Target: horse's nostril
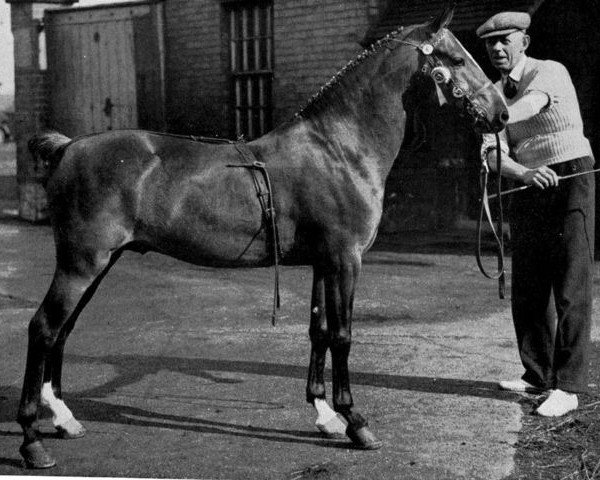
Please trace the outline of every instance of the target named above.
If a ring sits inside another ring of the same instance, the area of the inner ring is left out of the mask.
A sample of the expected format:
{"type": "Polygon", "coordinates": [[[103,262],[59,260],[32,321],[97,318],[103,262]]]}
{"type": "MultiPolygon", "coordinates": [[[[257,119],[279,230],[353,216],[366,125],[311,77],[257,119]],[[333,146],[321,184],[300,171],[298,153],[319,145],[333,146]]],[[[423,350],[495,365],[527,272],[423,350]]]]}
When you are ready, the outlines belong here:
{"type": "Polygon", "coordinates": [[[507,110],[504,110],[500,115],[500,120],[504,123],[508,122],[509,118],[509,114],[507,110]]]}

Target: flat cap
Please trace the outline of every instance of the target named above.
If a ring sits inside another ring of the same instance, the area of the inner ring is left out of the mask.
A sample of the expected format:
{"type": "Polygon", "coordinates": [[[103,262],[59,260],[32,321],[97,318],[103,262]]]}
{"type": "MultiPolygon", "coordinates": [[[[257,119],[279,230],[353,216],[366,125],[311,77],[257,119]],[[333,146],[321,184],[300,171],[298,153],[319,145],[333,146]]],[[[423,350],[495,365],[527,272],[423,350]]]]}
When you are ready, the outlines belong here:
{"type": "Polygon", "coordinates": [[[525,30],[530,26],[531,18],[529,14],[524,12],[501,12],[491,17],[475,31],[479,38],[487,38],[493,36],[499,36],[506,35],[519,30],[525,30]]]}

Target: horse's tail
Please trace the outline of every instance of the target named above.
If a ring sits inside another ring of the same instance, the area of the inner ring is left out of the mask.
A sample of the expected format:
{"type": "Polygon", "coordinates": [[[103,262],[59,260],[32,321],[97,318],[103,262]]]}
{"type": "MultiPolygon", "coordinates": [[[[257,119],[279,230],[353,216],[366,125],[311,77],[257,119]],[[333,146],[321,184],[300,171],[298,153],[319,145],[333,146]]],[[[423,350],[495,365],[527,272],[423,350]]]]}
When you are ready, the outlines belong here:
{"type": "Polygon", "coordinates": [[[72,142],[71,138],[54,131],[37,134],[28,141],[28,147],[33,156],[42,160],[44,167],[48,169],[50,175],[58,166],[62,158],[67,147],[72,142]]]}

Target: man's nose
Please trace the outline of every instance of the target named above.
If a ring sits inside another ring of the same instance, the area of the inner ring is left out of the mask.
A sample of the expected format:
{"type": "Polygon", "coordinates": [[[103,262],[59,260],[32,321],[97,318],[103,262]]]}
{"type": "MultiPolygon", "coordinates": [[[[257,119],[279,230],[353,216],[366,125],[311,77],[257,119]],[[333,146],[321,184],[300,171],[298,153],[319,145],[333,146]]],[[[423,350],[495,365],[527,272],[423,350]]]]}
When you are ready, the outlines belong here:
{"type": "Polygon", "coordinates": [[[494,40],[486,42],[487,44],[488,49],[491,50],[496,51],[501,49],[501,43],[499,40],[493,41],[494,40]]]}

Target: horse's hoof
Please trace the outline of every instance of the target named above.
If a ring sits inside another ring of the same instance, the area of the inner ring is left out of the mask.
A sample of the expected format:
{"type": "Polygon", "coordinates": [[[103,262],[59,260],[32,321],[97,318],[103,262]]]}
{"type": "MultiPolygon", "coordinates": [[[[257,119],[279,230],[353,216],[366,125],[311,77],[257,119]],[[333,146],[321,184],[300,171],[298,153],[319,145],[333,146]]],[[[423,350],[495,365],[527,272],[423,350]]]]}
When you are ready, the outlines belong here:
{"type": "Polygon", "coordinates": [[[377,439],[371,431],[365,426],[359,428],[355,430],[350,424],[346,430],[346,434],[351,440],[356,448],[367,450],[375,450],[381,448],[383,444],[383,442],[377,439]]]}
{"type": "Polygon", "coordinates": [[[72,418],[67,421],[61,425],[56,425],[57,437],[64,439],[75,439],[84,437],[86,433],[86,430],[84,426],[74,418],[72,418]]]}
{"type": "Polygon", "coordinates": [[[24,459],[25,467],[29,469],[44,469],[54,467],[57,463],[39,440],[33,442],[26,445],[24,444],[20,447],[19,451],[23,458],[24,459]]]}
{"type": "Polygon", "coordinates": [[[316,427],[326,436],[330,438],[344,438],[346,434],[347,424],[345,420],[341,415],[337,414],[325,423],[315,423],[316,427]]]}

